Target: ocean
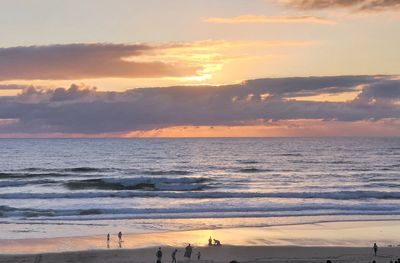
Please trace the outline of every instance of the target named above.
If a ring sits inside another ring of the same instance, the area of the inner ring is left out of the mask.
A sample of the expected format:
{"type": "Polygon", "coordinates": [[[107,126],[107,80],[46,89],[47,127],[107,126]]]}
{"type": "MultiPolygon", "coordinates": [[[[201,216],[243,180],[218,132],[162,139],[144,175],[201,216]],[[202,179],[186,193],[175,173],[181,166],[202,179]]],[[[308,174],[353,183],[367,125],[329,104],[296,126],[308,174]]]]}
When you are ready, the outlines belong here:
{"type": "Polygon", "coordinates": [[[131,233],[216,228],[302,224],[336,221],[371,220],[389,220],[400,219],[400,138],[325,138],[161,139],[0,139],[0,223],[2,239],[10,239],[101,234],[122,231],[131,233]]]}

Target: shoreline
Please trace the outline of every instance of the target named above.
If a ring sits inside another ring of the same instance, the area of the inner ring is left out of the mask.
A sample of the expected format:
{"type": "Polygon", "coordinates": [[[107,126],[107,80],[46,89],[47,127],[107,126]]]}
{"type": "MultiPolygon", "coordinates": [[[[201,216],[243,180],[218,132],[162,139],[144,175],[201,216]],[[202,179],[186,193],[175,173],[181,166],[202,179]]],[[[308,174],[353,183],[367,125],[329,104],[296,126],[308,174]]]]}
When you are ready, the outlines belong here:
{"type": "MultiPolygon", "coordinates": [[[[215,229],[155,232],[151,233],[139,233],[123,234],[122,249],[142,249],[159,246],[182,247],[189,243],[197,247],[205,247],[210,236],[221,241],[224,246],[261,247],[265,246],[306,247],[370,247],[375,241],[382,247],[392,246],[396,249],[400,244],[400,220],[383,221],[375,220],[373,221],[359,221],[331,222],[311,224],[301,224],[265,227],[250,227],[215,229]]],[[[16,239],[0,240],[0,254],[25,254],[54,253],[80,251],[106,250],[120,249],[117,240],[116,233],[110,233],[111,237],[110,248],[107,247],[106,237],[107,233],[103,235],[73,237],[37,238],[31,239],[16,239]]]]}

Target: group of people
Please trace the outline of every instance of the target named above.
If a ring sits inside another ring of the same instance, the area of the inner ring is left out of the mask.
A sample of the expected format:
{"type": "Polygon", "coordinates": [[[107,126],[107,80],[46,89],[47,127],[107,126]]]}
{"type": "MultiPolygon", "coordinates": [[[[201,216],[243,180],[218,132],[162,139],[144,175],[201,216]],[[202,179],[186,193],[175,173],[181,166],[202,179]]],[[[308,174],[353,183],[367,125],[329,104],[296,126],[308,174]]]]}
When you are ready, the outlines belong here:
{"type": "MultiPolygon", "coordinates": [[[[190,260],[192,255],[193,249],[193,248],[190,243],[185,249],[184,257],[189,259],[190,260]]],[[[160,246],[156,254],[157,259],[156,263],[161,263],[162,258],[163,254],[161,247],[160,246]]],[[[176,249],[172,251],[171,258],[172,258],[171,263],[175,263],[177,262],[176,257],[178,250],[176,249]]],[[[200,250],[197,254],[197,260],[199,260],[201,259],[201,255],[200,250]]]]}
{"type": "MultiPolygon", "coordinates": [[[[119,238],[118,244],[121,249],[122,247],[122,241],[123,243],[122,237],[122,233],[121,230],[118,234],[118,240],[119,238]]],[[[107,248],[110,248],[110,235],[108,232],[107,237],[107,248]]]]}

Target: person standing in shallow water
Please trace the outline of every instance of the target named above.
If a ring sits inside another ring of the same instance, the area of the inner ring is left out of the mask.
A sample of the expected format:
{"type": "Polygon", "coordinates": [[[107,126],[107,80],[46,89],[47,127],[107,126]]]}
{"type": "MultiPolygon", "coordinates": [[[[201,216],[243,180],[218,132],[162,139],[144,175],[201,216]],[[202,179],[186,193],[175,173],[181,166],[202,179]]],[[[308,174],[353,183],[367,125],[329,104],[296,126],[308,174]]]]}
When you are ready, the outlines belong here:
{"type": "Polygon", "coordinates": [[[377,255],[378,247],[376,243],[374,243],[373,247],[375,257],[377,255]]]}

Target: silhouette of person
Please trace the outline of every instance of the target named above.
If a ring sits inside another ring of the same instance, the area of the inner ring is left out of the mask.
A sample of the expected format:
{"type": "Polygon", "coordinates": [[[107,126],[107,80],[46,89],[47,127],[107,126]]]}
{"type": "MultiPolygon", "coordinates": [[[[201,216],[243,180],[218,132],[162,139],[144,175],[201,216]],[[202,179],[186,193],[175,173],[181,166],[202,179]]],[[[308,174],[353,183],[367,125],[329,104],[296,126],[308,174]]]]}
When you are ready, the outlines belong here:
{"type": "Polygon", "coordinates": [[[221,242],[218,240],[214,239],[214,245],[217,246],[221,246],[221,242]]]}
{"type": "Polygon", "coordinates": [[[156,254],[157,258],[157,263],[161,263],[162,255],[161,247],[160,246],[156,254]]]}
{"type": "Polygon", "coordinates": [[[197,259],[200,260],[201,259],[201,255],[200,250],[197,254],[197,259]]]}
{"type": "Polygon", "coordinates": [[[191,259],[191,256],[193,247],[192,247],[190,243],[185,249],[184,257],[189,258],[187,259],[191,259]]]}
{"type": "Polygon", "coordinates": [[[110,235],[108,232],[107,237],[107,248],[110,248],[110,235]]]}
{"type": "Polygon", "coordinates": [[[176,254],[178,251],[179,250],[175,249],[172,254],[172,256],[171,254],[172,259],[171,263],[176,263],[177,262],[176,258],[176,254]]]}
{"type": "Polygon", "coordinates": [[[118,234],[119,242],[122,242],[122,232],[119,232],[118,234]]]}
{"type": "Polygon", "coordinates": [[[374,243],[373,247],[375,257],[377,255],[378,247],[376,243],[374,243]]]}
{"type": "Polygon", "coordinates": [[[211,235],[208,241],[208,246],[212,246],[212,240],[211,235]]]}

